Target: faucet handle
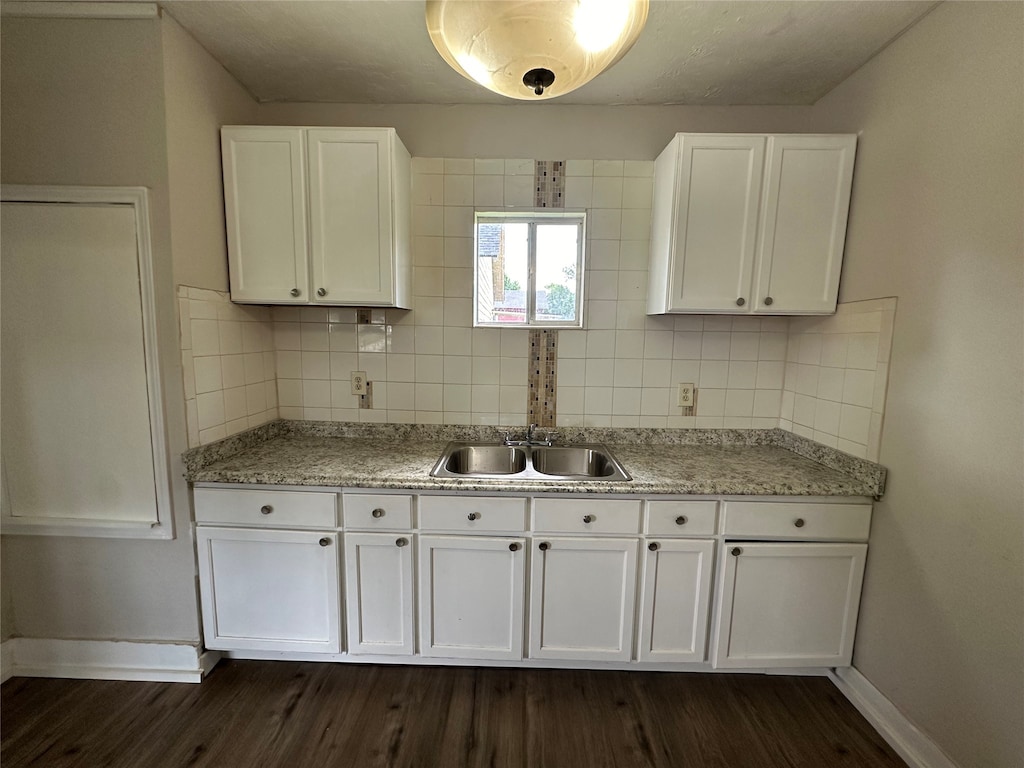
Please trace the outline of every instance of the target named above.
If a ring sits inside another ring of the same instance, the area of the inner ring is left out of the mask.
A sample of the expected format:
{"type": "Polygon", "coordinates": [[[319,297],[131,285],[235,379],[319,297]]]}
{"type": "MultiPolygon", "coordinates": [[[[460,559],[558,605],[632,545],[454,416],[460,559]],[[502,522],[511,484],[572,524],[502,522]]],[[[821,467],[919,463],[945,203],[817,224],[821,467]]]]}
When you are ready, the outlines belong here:
{"type": "Polygon", "coordinates": [[[502,443],[505,445],[509,445],[512,443],[511,432],[508,430],[499,430],[499,433],[502,437],[502,443]]]}
{"type": "Polygon", "coordinates": [[[557,432],[553,430],[546,432],[544,441],[547,446],[551,446],[555,441],[558,436],[557,432]]]}

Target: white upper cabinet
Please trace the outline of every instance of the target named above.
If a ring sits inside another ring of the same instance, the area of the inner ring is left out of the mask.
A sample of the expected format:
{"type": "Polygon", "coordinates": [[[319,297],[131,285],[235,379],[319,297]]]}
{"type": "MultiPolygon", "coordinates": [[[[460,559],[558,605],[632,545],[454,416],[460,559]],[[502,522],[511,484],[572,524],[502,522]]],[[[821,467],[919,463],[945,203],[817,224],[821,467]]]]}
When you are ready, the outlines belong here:
{"type": "Polygon", "coordinates": [[[410,235],[410,155],[393,129],[242,127],[226,127],[221,130],[232,300],[240,302],[410,307],[411,278],[410,235]]]}
{"type": "Polygon", "coordinates": [[[856,136],[678,134],[656,160],[647,313],[826,314],[835,310],[845,236],[856,136]]]}

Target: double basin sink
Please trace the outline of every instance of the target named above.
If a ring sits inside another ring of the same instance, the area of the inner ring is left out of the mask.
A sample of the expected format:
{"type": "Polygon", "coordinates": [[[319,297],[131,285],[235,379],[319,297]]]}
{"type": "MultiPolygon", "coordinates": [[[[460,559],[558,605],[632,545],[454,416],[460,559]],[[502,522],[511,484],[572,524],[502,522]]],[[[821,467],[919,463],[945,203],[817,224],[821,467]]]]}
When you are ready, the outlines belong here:
{"type": "Polygon", "coordinates": [[[510,481],[533,480],[565,481],[572,480],[631,481],[631,477],[605,446],[600,444],[578,444],[570,446],[523,445],[453,442],[448,445],[430,473],[433,477],[446,478],[506,479],[510,481]]]}

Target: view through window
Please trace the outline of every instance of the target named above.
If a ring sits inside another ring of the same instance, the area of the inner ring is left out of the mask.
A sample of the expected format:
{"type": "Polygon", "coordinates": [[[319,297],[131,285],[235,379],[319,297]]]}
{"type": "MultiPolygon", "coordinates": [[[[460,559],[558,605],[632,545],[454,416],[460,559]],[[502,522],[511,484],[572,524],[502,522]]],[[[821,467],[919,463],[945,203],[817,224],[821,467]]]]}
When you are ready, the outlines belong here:
{"type": "Polygon", "coordinates": [[[476,326],[499,326],[582,327],[583,247],[585,235],[585,214],[560,212],[523,214],[476,213],[475,241],[476,249],[476,326]]]}

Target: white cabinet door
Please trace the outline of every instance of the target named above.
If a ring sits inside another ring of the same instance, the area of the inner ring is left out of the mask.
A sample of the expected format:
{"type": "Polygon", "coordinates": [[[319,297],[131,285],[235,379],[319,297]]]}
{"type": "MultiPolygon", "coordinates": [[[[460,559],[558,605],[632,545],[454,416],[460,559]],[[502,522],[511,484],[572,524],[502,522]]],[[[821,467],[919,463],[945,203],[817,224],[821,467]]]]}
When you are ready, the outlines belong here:
{"type": "Polygon", "coordinates": [[[414,651],[414,617],[412,536],[407,533],[346,533],[345,538],[345,588],[348,646],[349,654],[363,654],[413,655],[414,651]]]}
{"type": "Polygon", "coordinates": [[[644,557],[642,588],[642,607],[638,657],[640,661],[700,662],[705,659],[714,547],[714,540],[659,540],[648,542],[644,557]]]}
{"type": "Polygon", "coordinates": [[[651,291],[665,291],[661,307],[648,307],[653,312],[746,312],[749,307],[764,162],[765,136],[681,134],[657,161],[655,175],[656,194],[652,216],[652,236],[651,291]],[[665,195],[668,176],[675,181],[670,195],[665,195]]]}
{"type": "Polygon", "coordinates": [[[310,196],[310,213],[313,301],[326,303],[393,304],[392,172],[389,131],[381,129],[325,129],[309,129],[307,138],[310,196]]]}
{"type": "Polygon", "coordinates": [[[525,541],[521,538],[505,538],[420,535],[419,542],[420,650],[422,656],[437,657],[517,660],[522,658],[525,585],[525,541]]]}
{"type": "Polygon", "coordinates": [[[867,544],[767,543],[726,542],[719,571],[715,641],[712,646],[711,662],[715,668],[825,667],[848,666],[851,660],[867,544]]]}
{"type": "Polygon", "coordinates": [[[308,303],[308,267],[307,218],[304,137],[302,129],[267,127],[224,127],[221,135],[229,266],[232,300],[240,302],[308,303]]]}
{"type": "Polygon", "coordinates": [[[340,617],[338,536],[334,533],[199,527],[197,531],[197,541],[205,644],[210,649],[299,651],[340,653],[340,617]]]}
{"type": "Polygon", "coordinates": [[[638,540],[631,539],[543,538],[534,540],[531,581],[530,636],[530,658],[629,661],[632,654],[638,540]]]}
{"type": "Polygon", "coordinates": [[[845,240],[856,143],[856,136],[787,135],[770,137],[769,141],[761,239],[759,248],[757,290],[753,307],[755,312],[785,314],[835,312],[845,240]]]}

